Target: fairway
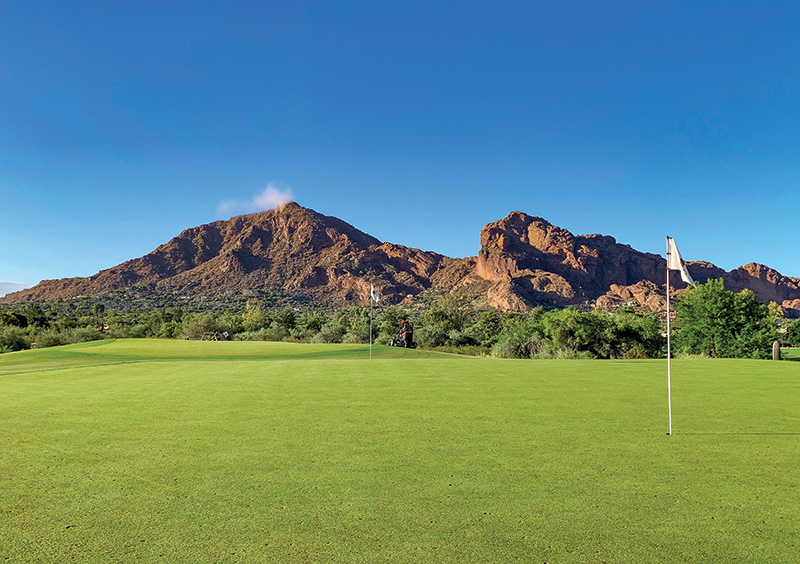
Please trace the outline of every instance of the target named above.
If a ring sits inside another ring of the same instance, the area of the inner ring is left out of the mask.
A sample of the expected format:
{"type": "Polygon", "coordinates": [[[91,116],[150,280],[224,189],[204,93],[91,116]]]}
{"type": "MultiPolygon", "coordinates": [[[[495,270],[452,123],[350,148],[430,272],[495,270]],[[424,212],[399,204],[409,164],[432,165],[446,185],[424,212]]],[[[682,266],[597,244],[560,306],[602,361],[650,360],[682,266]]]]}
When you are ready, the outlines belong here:
{"type": "Polygon", "coordinates": [[[151,340],[116,340],[0,355],[0,562],[308,562],[331,563],[418,562],[795,562],[800,551],[800,362],[678,359],[672,362],[674,437],[667,436],[666,361],[522,361],[475,358],[375,346],[371,363],[367,346],[151,340]]]}

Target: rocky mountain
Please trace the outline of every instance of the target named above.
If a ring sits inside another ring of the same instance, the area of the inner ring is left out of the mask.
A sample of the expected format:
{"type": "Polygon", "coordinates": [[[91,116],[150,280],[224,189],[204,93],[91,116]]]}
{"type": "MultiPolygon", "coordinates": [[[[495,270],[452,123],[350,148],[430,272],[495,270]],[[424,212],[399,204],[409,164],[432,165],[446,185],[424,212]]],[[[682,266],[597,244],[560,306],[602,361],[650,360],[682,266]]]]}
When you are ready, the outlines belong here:
{"type": "Polygon", "coordinates": [[[481,248],[477,261],[477,275],[493,283],[487,294],[492,305],[506,310],[525,311],[531,304],[551,302],[555,305],[576,305],[592,301],[609,291],[611,284],[626,286],[645,280],[655,280],[664,270],[665,259],[657,255],[639,252],[626,245],[619,244],[613,237],[598,235],[577,236],[538,217],[533,217],[520,212],[512,212],[505,219],[486,225],[481,232],[481,248]]]}
{"type": "MultiPolygon", "coordinates": [[[[380,241],[337,218],[323,215],[292,202],[276,209],[214,222],[187,230],[150,253],[87,277],[44,281],[33,288],[4,296],[3,303],[108,294],[129,288],[145,287],[168,294],[215,292],[243,293],[257,289],[274,289],[308,296],[319,303],[338,304],[366,301],[370,283],[374,283],[389,304],[403,302],[429,289],[460,292],[501,310],[525,312],[535,305],[554,306],[576,305],[609,308],[628,304],[655,311],[664,307],[665,259],[658,255],[640,252],[605,235],[575,235],[538,217],[516,212],[481,229],[479,256],[460,259],[380,241]]],[[[752,263],[728,272],[704,261],[686,263],[696,281],[722,277],[731,290],[751,289],[762,301],[777,301],[790,313],[800,314],[800,279],[784,276],[767,266],[752,263]]],[[[671,284],[679,291],[685,287],[676,274],[671,284]]]]}
{"type": "Polygon", "coordinates": [[[232,218],[188,229],[147,255],[123,263],[88,277],[44,281],[32,288],[4,296],[2,303],[108,294],[132,287],[152,286],[156,291],[174,293],[197,292],[240,292],[256,288],[278,288],[288,292],[307,294],[321,302],[341,304],[368,296],[369,282],[374,282],[390,302],[398,302],[435,285],[449,291],[475,269],[470,259],[452,259],[439,254],[382,242],[337,218],[323,215],[291,202],[276,209],[232,218]]]}

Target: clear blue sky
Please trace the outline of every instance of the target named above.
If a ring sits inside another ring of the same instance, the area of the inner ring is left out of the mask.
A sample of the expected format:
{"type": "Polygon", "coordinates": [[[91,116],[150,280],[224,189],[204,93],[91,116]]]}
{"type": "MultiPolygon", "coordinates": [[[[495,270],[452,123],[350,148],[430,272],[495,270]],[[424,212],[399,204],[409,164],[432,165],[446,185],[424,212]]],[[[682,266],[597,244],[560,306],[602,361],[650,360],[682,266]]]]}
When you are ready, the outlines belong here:
{"type": "Polygon", "coordinates": [[[573,2],[169,2],[14,2],[0,0],[0,281],[33,284],[41,279],[88,275],[148,252],[185,229],[249,209],[246,203],[270,186],[292,193],[300,204],[341,218],[383,240],[462,257],[478,253],[480,227],[515,210],[541,216],[578,234],[600,232],[641,250],[664,254],[665,234],[674,236],[686,260],[708,260],[728,269],[756,260],[800,278],[797,219],[800,201],[800,4],[792,1],[755,2],[573,2]]]}

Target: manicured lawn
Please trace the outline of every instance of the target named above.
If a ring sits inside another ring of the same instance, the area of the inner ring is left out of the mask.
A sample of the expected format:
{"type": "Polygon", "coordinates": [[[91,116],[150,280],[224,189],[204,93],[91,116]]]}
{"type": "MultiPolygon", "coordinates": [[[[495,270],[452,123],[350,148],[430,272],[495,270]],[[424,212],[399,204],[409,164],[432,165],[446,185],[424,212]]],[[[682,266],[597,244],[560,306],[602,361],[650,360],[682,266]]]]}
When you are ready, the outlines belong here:
{"type": "Polygon", "coordinates": [[[417,562],[795,562],[800,551],[800,364],[792,362],[705,360],[673,360],[673,408],[675,436],[667,436],[665,361],[503,361],[376,347],[371,364],[364,345],[305,345],[276,343],[119,340],[0,355],[0,562],[417,562]]]}
{"type": "Polygon", "coordinates": [[[800,348],[783,348],[781,350],[782,358],[786,360],[800,361],[800,348]]]}

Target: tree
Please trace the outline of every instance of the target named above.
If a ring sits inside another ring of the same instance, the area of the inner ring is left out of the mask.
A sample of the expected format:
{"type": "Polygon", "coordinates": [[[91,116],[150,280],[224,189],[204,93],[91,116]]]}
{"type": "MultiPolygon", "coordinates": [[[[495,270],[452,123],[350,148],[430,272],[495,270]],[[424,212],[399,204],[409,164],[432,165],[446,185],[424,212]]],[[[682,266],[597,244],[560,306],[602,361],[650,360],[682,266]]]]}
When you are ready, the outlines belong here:
{"type": "Polygon", "coordinates": [[[249,331],[256,331],[266,326],[268,322],[268,319],[263,307],[263,302],[258,299],[248,299],[245,305],[245,312],[241,315],[244,330],[249,331]]]}
{"type": "Polygon", "coordinates": [[[287,332],[295,327],[296,323],[297,316],[295,312],[292,308],[287,307],[275,316],[273,324],[275,324],[281,328],[286,330],[287,332]]]}
{"type": "Polygon", "coordinates": [[[421,326],[417,332],[416,338],[422,345],[434,346],[450,345],[450,335],[460,333],[472,312],[465,297],[447,293],[441,296],[430,306],[423,316],[421,326]]]}
{"type": "Polygon", "coordinates": [[[768,306],[769,315],[777,321],[784,319],[784,311],[781,305],[774,301],[770,301],[767,306],[768,306]]]}
{"type": "Polygon", "coordinates": [[[27,318],[23,315],[16,312],[10,311],[4,311],[0,313],[0,326],[6,325],[7,326],[12,326],[22,328],[28,327],[28,322],[27,318]]]}
{"type": "Polygon", "coordinates": [[[712,279],[704,284],[698,284],[696,289],[686,293],[676,302],[676,333],[675,338],[676,348],[690,354],[697,354],[722,358],[769,358],[772,344],[778,334],[775,319],[771,317],[767,306],[760,303],[751,290],[744,290],[737,294],[727,290],[722,279],[712,279]]]}
{"type": "Polygon", "coordinates": [[[477,321],[469,327],[466,332],[477,342],[484,346],[491,346],[496,342],[503,328],[503,321],[500,314],[495,310],[490,310],[479,313],[477,321]]]}
{"type": "Polygon", "coordinates": [[[791,347],[800,347],[800,319],[794,319],[787,327],[786,338],[791,347]]]}
{"type": "Polygon", "coordinates": [[[27,319],[29,326],[41,327],[45,328],[49,326],[49,322],[44,311],[40,305],[32,303],[27,303],[24,309],[24,314],[27,319]]]}
{"type": "Polygon", "coordinates": [[[99,302],[92,305],[92,311],[95,317],[99,319],[103,317],[105,313],[106,307],[103,303],[99,302]]]}

